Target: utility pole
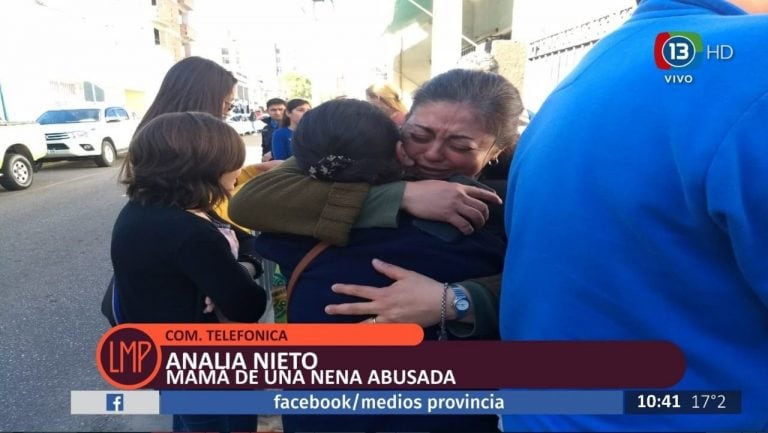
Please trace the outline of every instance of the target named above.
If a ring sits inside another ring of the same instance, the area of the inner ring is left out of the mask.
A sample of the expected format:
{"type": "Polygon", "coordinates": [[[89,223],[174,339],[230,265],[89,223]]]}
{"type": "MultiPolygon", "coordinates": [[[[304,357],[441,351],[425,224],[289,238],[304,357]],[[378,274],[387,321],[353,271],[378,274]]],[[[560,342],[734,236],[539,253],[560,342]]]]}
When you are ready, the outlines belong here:
{"type": "Polygon", "coordinates": [[[2,85],[0,82],[0,105],[2,108],[2,120],[8,121],[8,117],[4,100],[2,89],[2,85]]]}
{"type": "Polygon", "coordinates": [[[275,67],[276,77],[279,77],[282,71],[281,64],[280,50],[278,47],[277,43],[274,44],[275,58],[275,67]]]}

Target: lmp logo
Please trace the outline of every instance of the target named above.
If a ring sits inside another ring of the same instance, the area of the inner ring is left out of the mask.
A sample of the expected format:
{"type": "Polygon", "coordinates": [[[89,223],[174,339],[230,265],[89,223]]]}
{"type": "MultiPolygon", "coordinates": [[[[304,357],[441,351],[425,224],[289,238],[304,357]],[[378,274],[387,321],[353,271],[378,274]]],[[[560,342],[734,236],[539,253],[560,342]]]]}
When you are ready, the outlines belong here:
{"type": "Polygon", "coordinates": [[[97,365],[102,376],[107,382],[116,387],[123,389],[137,389],[147,385],[154,379],[161,366],[161,354],[159,348],[148,334],[129,325],[120,325],[112,329],[103,336],[97,348],[97,365]]]}
{"type": "Polygon", "coordinates": [[[115,412],[120,412],[124,410],[124,394],[107,393],[106,396],[106,411],[115,412]]]}

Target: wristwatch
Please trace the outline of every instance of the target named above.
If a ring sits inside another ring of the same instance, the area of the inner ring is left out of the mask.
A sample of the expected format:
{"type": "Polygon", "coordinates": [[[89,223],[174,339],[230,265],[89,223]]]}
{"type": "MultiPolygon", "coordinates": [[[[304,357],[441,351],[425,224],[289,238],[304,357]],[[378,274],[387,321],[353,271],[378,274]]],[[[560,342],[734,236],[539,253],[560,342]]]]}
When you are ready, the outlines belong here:
{"type": "Polygon", "coordinates": [[[455,296],[453,303],[453,307],[456,314],[456,320],[462,319],[464,317],[469,313],[471,308],[470,301],[469,297],[467,295],[464,287],[460,285],[455,283],[450,283],[449,287],[453,292],[455,296]]]}

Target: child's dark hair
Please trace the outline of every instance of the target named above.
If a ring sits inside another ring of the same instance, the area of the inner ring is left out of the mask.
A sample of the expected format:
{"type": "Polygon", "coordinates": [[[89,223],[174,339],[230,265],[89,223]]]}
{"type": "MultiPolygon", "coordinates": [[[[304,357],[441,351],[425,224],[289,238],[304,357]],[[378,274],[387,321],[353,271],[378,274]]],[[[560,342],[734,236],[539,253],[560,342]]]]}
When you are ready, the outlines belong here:
{"type": "Polygon", "coordinates": [[[341,99],[326,102],[312,109],[305,114],[293,135],[292,143],[293,153],[300,167],[312,177],[320,180],[338,182],[364,182],[372,184],[380,184],[398,180],[401,175],[401,168],[396,156],[396,144],[399,139],[399,131],[394,122],[378,108],[368,102],[352,99],[341,99]]]}
{"type": "Polygon", "coordinates": [[[145,205],[178,206],[183,209],[211,210],[217,203],[229,197],[229,193],[220,183],[221,176],[242,167],[245,157],[244,143],[236,131],[224,122],[208,113],[196,112],[162,114],[151,120],[134,135],[129,147],[129,152],[120,174],[120,181],[127,186],[128,197],[145,205]]]}

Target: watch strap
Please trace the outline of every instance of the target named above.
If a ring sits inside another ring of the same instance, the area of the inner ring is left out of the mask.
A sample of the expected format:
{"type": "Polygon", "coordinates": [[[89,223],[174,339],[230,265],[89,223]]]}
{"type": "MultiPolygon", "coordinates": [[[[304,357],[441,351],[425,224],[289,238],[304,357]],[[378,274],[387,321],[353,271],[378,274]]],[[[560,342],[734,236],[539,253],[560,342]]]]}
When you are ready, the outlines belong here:
{"type": "Polygon", "coordinates": [[[453,283],[448,286],[453,291],[454,295],[453,307],[456,314],[456,320],[461,319],[467,315],[471,310],[471,305],[468,309],[460,310],[457,308],[457,304],[461,301],[466,301],[469,305],[469,297],[465,288],[459,284],[453,283]]]}

